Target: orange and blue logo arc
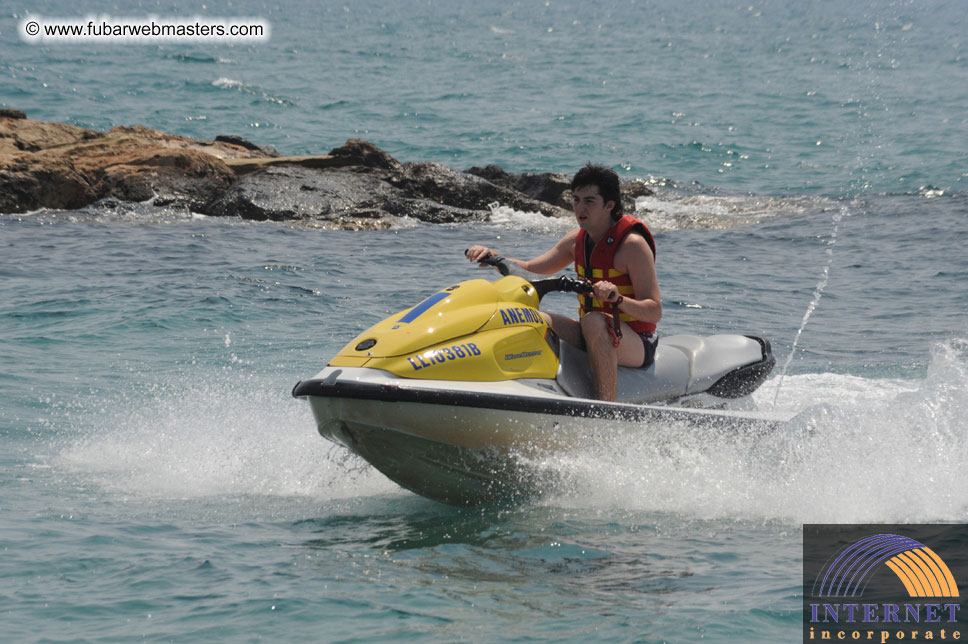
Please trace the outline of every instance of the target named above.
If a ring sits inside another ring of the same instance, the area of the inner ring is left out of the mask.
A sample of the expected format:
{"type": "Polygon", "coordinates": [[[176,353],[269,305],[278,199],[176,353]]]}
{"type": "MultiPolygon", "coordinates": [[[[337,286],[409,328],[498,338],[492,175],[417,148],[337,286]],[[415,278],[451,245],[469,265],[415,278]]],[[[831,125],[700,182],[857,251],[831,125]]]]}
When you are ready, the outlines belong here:
{"type": "Polygon", "coordinates": [[[860,540],[843,549],[821,570],[814,588],[816,597],[852,597],[862,595],[868,579],[885,564],[899,579],[911,598],[942,597],[959,597],[959,590],[950,569],[934,551],[916,540],[896,534],[878,534],[860,540]]]}

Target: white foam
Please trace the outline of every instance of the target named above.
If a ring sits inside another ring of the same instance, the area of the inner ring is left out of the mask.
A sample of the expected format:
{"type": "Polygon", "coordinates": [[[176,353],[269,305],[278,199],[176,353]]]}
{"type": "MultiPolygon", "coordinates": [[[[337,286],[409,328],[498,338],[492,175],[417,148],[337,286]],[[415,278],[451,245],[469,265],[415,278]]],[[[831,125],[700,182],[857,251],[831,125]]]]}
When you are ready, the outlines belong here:
{"type": "Polygon", "coordinates": [[[523,230],[530,232],[565,234],[576,226],[575,220],[570,217],[550,217],[538,212],[521,211],[494,202],[490,206],[490,224],[504,229],[523,230]]]}
{"type": "MultiPolygon", "coordinates": [[[[258,96],[267,101],[282,105],[293,105],[292,101],[288,98],[272,95],[241,81],[225,77],[220,77],[211,83],[213,86],[227,89],[233,89],[256,96],[258,96]]],[[[267,123],[255,123],[251,125],[256,127],[269,125],[267,123]]]]}
{"type": "Polygon", "coordinates": [[[699,195],[684,196],[669,192],[658,195],[637,197],[635,201],[635,213],[655,230],[675,230],[696,228],[723,229],[752,224],[771,218],[837,207],[834,203],[822,198],[802,197],[769,197],[748,195],[736,196],[699,195]]]}
{"type": "MultiPolygon", "coordinates": [[[[752,224],[771,218],[809,212],[836,209],[837,205],[824,198],[806,197],[721,196],[711,195],[684,195],[663,189],[660,194],[635,198],[634,214],[647,223],[652,230],[676,230],[700,228],[713,229],[723,229],[752,224]]],[[[549,217],[537,212],[522,211],[494,202],[490,207],[490,224],[505,229],[521,230],[551,234],[563,234],[577,226],[573,217],[549,217]]]]}
{"type": "MultiPolygon", "coordinates": [[[[565,471],[576,485],[552,501],[570,506],[669,512],[701,517],[806,522],[907,522],[964,521],[968,515],[968,479],[963,474],[968,457],[968,429],[962,419],[968,414],[968,342],[954,341],[937,347],[925,380],[917,382],[828,374],[787,376],[779,402],[780,408],[800,414],[780,432],[765,435],[749,433],[728,425],[699,430],[680,426],[651,428],[639,438],[616,445],[596,444],[567,456],[549,459],[547,465],[565,471]]],[[[776,383],[768,382],[754,398],[759,403],[769,403],[776,383]]]]}
{"type": "Polygon", "coordinates": [[[491,25],[489,28],[491,32],[497,35],[514,35],[516,31],[491,25]]]}
{"type": "Polygon", "coordinates": [[[426,225],[425,223],[417,219],[406,216],[390,217],[391,225],[391,229],[396,230],[407,230],[421,227],[426,225]]]}
{"type": "Polygon", "coordinates": [[[100,401],[96,409],[87,410],[85,424],[94,426],[59,452],[58,461],[79,475],[121,495],[162,499],[188,499],[218,496],[257,495],[318,497],[326,500],[397,492],[399,488],[344,450],[320,438],[307,404],[288,395],[288,386],[233,366],[213,372],[190,372],[141,392],[100,401]]]}
{"type": "Polygon", "coordinates": [[[225,88],[242,88],[245,84],[243,82],[225,77],[220,77],[211,83],[213,86],[225,88]]]}

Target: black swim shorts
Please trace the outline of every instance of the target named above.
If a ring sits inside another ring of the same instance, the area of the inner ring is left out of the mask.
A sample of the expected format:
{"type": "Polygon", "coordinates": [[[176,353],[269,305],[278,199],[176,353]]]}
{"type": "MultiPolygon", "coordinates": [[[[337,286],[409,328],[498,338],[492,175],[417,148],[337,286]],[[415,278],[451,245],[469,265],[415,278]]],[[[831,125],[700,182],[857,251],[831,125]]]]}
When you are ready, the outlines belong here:
{"type": "Polygon", "coordinates": [[[652,365],[654,361],[658,340],[658,335],[655,331],[639,333],[638,335],[642,339],[645,353],[644,359],[641,368],[646,368],[652,365]]]}
{"type": "MultiPolygon", "coordinates": [[[[646,368],[652,365],[654,361],[658,340],[658,333],[654,332],[642,332],[637,335],[642,339],[644,350],[644,358],[640,368],[646,368]]],[[[580,349],[587,352],[587,346],[584,338],[582,335],[580,349]]]]}

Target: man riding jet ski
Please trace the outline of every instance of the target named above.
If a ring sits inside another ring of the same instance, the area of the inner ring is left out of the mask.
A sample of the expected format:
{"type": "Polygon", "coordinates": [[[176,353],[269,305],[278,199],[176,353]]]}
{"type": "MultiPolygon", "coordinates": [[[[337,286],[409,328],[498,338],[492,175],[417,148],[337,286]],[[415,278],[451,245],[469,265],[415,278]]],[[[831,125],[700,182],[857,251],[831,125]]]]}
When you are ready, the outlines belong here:
{"type": "Polygon", "coordinates": [[[313,378],[297,383],[292,395],[308,399],[320,434],[359,455],[399,485],[432,499],[459,506],[532,496],[546,490],[550,483],[530,465],[545,454],[577,449],[602,440],[642,439],[660,428],[686,431],[695,426],[774,428],[781,421],[755,413],[723,410],[729,400],[749,396],[767,377],[775,363],[767,340],[744,335],[671,335],[656,344],[654,330],[662,312],[654,265],[654,243],[646,227],[632,218],[611,218],[619,203],[610,190],[604,198],[598,184],[578,184],[576,188],[579,228],[565,236],[551,251],[529,262],[505,260],[476,245],[465,253],[471,260],[497,267],[504,276],[492,282],[476,278],[441,289],[413,307],[394,314],[358,335],[313,378]],[[582,298],[580,322],[538,311],[541,298],[552,291],[575,292],[582,298]],[[521,270],[553,272],[574,260],[580,276],[534,279],[521,270]]]}
{"type": "MultiPolygon", "coordinates": [[[[575,175],[571,183],[574,211],[579,227],[569,232],[550,250],[537,258],[527,261],[508,259],[527,271],[540,274],[556,273],[574,262],[576,272],[590,281],[593,293],[580,296],[580,321],[549,313],[543,314],[558,336],[570,344],[587,351],[596,397],[602,400],[615,401],[618,365],[647,368],[653,363],[657,342],[656,325],[663,314],[655,265],[656,246],[650,231],[641,221],[623,213],[619,177],[615,172],[602,166],[588,164],[575,175]]],[[[497,253],[483,246],[474,246],[467,251],[468,260],[477,261],[497,253]]]]}

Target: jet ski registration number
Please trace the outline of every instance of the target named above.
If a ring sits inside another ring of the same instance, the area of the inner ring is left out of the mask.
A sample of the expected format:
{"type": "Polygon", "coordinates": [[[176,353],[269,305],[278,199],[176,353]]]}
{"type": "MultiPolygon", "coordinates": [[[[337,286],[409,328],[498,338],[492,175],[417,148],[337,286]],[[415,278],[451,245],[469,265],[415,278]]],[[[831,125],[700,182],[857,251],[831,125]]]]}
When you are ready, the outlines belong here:
{"type": "Polygon", "coordinates": [[[438,364],[442,364],[448,361],[452,361],[481,355],[481,350],[475,343],[467,343],[466,344],[456,345],[428,351],[422,354],[407,359],[415,371],[438,364]]]}

